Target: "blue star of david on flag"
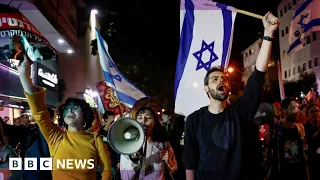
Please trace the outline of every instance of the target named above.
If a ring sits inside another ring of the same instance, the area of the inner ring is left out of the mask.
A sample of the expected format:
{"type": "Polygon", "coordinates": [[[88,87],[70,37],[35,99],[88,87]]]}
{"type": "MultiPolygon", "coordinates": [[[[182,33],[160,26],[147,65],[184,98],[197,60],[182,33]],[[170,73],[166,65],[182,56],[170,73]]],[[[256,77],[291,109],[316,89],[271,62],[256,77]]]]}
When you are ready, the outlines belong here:
{"type": "Polygon", "coordinates": [[[304,28],[306,24],[303,22],[304,19],[309,17],[309,13],[305,15],[301,15],[300,18],[299,22],[296,24],[299,24],[303,30],[303,28],[304,28]]]}
{"type": "Polygon", "coordinates": [[[120,82],[122,81],[122,80],[121,76],[117,75],[113,75],[113,78],[120,82]]]}
{"type": "Polygon", "coordinates": [[[214,40],[211,44],[207,44],[203,39],[202,42],[201,49],[193,54],[195,58],[196,58],[198,62],[197,64],[196,71],[197,71],[203,68],[207,70],[205,71],[209,71],[211,67],[212,63],[219,59],[217,55],[214,52],[214,40]],[[210,57],[208,62],[204,63],[204,62],[202,58],[203,53],[208,50],[210,53],[210,57]]]}

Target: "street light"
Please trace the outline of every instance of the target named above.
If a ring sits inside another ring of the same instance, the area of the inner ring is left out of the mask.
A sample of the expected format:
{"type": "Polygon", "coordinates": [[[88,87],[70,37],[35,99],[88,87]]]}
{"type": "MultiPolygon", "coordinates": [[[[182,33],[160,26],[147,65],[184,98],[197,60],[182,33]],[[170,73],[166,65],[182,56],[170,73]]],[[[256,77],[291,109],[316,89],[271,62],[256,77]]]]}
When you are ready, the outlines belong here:
{"type": "Polygon", "coordinates": [[[98,14],[98,10],[94,9],[90,12],[93,12],[91,13],[95,15],[98,14]]]}
{"type": "Polygon", "coordinates": [[[230,73],[232,73],[234,70],[234,68],[230,67],[226,70],[230,73]]]}
{"type": "Polygon", "coordinates": [[[62,39],[58,39],[59,44],[65,43],[64,42],[64,40],[62,39]]]}

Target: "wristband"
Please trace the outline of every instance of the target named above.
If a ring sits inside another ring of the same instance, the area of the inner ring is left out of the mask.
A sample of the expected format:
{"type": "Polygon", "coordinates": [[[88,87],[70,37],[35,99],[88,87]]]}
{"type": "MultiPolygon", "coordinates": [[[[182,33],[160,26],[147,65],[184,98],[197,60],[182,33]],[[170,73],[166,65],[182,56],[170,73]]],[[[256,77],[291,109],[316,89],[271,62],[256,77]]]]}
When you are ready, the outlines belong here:
{"type": "Polygon", "coordinates": [[[267,36],[263,36],[263,40],[272,41],[273,39],[273,37],[267,36]]]}

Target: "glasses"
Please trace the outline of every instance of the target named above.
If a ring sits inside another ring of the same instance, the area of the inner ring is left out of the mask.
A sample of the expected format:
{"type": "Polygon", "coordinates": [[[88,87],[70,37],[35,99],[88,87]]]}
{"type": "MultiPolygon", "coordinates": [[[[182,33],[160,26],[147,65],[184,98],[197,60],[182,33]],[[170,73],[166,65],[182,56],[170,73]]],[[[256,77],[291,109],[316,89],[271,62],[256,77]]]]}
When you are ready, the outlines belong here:
{"type": "Polygon", "coordinates": [[[78,105],[77,105],[69,104],[71,105],[67,105],[64,109],[63,107],[63,117],[66,117],[66,115],[69,111],[70,109],[71,112],[75,112],[74,111],[82,108],[78,105]]]}

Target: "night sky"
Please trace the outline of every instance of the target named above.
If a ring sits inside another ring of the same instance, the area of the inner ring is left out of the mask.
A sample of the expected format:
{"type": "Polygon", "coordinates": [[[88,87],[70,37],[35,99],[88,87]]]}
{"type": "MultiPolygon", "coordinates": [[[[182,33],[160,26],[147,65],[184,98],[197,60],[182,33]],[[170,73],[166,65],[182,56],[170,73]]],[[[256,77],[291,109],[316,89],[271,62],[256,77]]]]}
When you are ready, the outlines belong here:
{"type": "MultiPolygon", "coordinates": [[[[150,79],[128,77],[128,79],[139,85],[144,84],[149,88],[142,89],[148,94],[163,100],[159,103],[167,107],[172,107],[173,103],[173,92],[175,68],[179,46],[179,25],[180,17],[179,10],[180,2],[176,0],[164,1],[152,1],[140,2],[135,4],[139,8],[133,8],[132,13],[137,13],[136,18],[122,10],[134,5],[132,1],[124,0],[120,1],[108,0],[84,0],[90,10],[94,8],[99,10],[99,15],[101,19],[100,24],[107,23],[111,23],[107,20],[103,19],[103,12],[119,9],[118,16],[129,16],[123,17],[121,21],[116,21],[118,25],[118,32],[125,32],[125,35],[117,36],[112,36],[106,39],[109,44],[109,50],[114,61],[121,64],[119,68],[123,73],[122,64],[136,63],[140,69],[139,73],[145,77],[149,77],[150,79]],[[125,59],[131,59],[130,55],[135,56],[141,56],[140,62],[133,62],[125,59]],[[127,52],[128,57],[124,56],[127,52]]],[[[263,31],[262,21],[258,19],[237,13],[235,24],[231,57],[229,66],[233,66],[241,71],[243,67],[240,53],[244,50],[258,38],[258,33],[263,31]]],[[[277,6],[280,0],[220,0],[216,2],[230,5],[236,8],[263,15],[269,11],[276,15],[277,6]]],[[[237,76],[240,81],[241,75],[237,76]]]]}

